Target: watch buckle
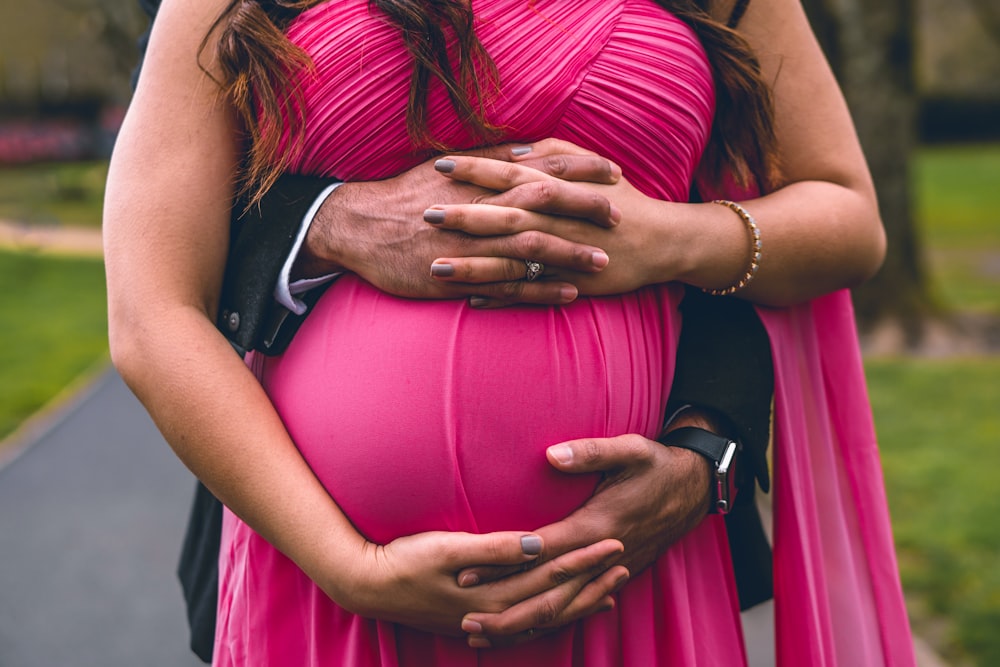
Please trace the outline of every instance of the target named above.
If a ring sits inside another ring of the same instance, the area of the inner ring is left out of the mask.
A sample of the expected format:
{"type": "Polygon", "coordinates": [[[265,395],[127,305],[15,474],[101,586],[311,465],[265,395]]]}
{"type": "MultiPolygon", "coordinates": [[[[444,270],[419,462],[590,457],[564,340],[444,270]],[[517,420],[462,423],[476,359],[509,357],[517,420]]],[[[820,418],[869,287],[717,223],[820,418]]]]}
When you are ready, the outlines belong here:
{"type": "Polygon", "coordinates": [[[729,479],[730,467],[737,450],[737,443],[730,440],[715,470],[716,491],[715,512],[719,514],[726,514],[730,511],[733,498],[730,497],[730,488],[729,479]]]}

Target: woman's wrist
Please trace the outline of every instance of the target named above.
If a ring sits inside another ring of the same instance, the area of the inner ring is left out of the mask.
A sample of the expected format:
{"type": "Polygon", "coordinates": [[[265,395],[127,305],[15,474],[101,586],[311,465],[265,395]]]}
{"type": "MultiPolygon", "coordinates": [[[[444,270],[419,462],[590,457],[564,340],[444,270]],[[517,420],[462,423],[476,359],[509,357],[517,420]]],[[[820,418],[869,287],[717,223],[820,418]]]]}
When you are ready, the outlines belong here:
{"type": "Polygon", "coordinates": [[[746,249],[731,238],[738,229],[727,229],[727,214],[739,222],[736,216],[719,206],[708,203],[685,203],[650,200],[650,207],[641,213],[646,228],[633,240],[639,278],[643,286],[678,281],[702,288],[724,286],[726,280],[733,276],[735,281],[742,261],[739,252],[746,249]]]}
{"type": "Polygon", "coordinates": [[[747,229],[749,244],[748,260],[745,271],[737,281],[722,288],[703,288],[708,293],[715,296],[724,296],[732,294],[745,288],[752,282],[759,269],[762,256],[762,240],[760,230],[754,218],[741,204],[728,200],[714,200],[713,203],[725,206],[737,214],[744,223],[747,229]]]}
{"type": "Polygon", "coordinates": [[[744,277],[747,270],[751,244],[746,225],[738,215],[726,207],[708,202],[692,204],[688,203],[670,204],[668,211],[669,218],[670,238],[667,242],[674,274],[671,279],[680,281],[705,290],[718,290],[736,284],[744,277]]]}
{"type": "Polygon", "coordinates": [[[348,533],[328,530],[315,534],[315,540],[307,544],[296,544],[294,553],[286,553],[306,575],[335,603],[346,610],[359,615],[370,617],[374,615],[374,605],[383,589],[377,587],[373,575],[380,570],[372,561],[373,550],[381,547],[369,542],[355,531],[348,533]]]}

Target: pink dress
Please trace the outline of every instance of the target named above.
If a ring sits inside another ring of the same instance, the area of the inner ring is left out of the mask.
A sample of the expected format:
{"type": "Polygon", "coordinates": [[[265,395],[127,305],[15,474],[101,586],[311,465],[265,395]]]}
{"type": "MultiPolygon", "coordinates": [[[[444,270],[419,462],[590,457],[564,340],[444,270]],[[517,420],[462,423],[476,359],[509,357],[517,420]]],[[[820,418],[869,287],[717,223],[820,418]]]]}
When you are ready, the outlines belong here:
{"type": "MultiPolygon", "coordinates": [[[[386,295],[355,276],[345,276],[328,289],[282,358],[254,360],[254,367],[306,460],[336,501],[367,539],[380,543],[420,531],[530,530],[565,516],[594,492],[596,477],[558,475],[545,460],[545,447],[565,439],[636,432],[652,437],[659,429],[672,377],[679,323],[677,285],[655,286],[617,297],[580,299],[567,307],[518,307],[479,313],[460,301],[413,301],[386,295]]],[[[446,666],[595,667],[660,665],[739,666],[746,661],[723,520],[710,517],[620,591],[616,608],[514,649],[474,650],[459,638],[446,638],[356,616],[338,607],[288,560],[227,511],[220,562],[220,596],[215,666],[446,666]]],[[[703,49],[689,28],[650,0],[476,0],[477,33],[499,68],[502,91],[490,113],[509,141],[529,142],[554,135],[614,158],[630,181],[649,196],[686,201],[693,174],[708,137],[714,106],[713,83],[703,49]]],[[[295,170],[352,180],[382,179],[423,162],[429,154],[413,149],[404,124],[411,63],[398,35],[364,0],[327,1],[301,15],[289,29],[289,37],[312,56],[317,70],[305,80],[306,136],[295,170]]],[[[454,146],[473,146],[439,85],[430,94],[429,117],[433,134],[454,146]]]]}

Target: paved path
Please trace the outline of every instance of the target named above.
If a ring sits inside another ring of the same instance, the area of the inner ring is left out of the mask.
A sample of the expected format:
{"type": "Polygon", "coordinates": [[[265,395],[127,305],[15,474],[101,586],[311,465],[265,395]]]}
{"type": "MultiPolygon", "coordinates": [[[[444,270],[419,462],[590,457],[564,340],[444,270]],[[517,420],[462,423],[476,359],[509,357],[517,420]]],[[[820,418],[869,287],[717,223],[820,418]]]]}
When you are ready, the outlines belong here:
{"type": "Polygon", "coordinates": [[[100,229],[67,225],[56,225],[21,223],[0,219],[0,247],[18,250],[41,251],[63,254],[68,254],[98,257],[102,255],[102,241],[100,229]]]}
{"type": "Polygon", "coordinates": [[[0,472],[0,667],[193,667],[201,664],[189,651],[180,589],[173,574],[193,484],[192,478],[171,453],[140,406],[115,373],[102,373],[81,403],[12,462],[9,457],[0,472]]]}

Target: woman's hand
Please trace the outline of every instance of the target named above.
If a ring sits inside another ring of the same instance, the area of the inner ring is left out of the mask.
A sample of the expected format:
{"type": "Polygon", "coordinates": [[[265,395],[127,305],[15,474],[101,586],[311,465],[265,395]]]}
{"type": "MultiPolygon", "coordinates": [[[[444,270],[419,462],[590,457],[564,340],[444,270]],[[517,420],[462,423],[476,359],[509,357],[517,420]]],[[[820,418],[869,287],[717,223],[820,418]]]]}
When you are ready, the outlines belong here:
{"type": "Polygon", "coordinates": [[[514,157],[515,164],[474,156],[456,155],[437,161],[437,170],[452,180],[474,184],[492,192],[468,204],[436,205],[425,211],[424,220],[438,228],[486,238],[534,234],[559,238],[569,242],[600,247],[609,255],[609,264],[599,272],[581,272],[571,267],[551,265],[541,257],[440,257],[431,265],[431,273],[437,280],[453,285],[479,285],[490,292],[481,295],[476,305],[499,305],[520,302],[521,291],[531,288],[532,284],[522,280],[519,285],[510,282],[525,278],[525,259],[533,259],[546,265],[542,278],[533,283],[568,282],[584,295],[603,295],[625,293],[641,287],[682,277],[687,266],[681,245],[662,242],[670,233],[683,240],[669,213],[677,205],[648,198],[620,176],[612,183],[570,182],[555,175],[569,171],[552,166],[570,155],[600,157],[568,142],[550,139],[534,144],[530,153],[514,157]],[[592,212],[598,202],[606,200],[612,224],[595,224],[592,212]],[[505,284],[508,293],[497,295],[492,284],[505,284]]]}
{"type": "Polygon", "coordinates": [[[457,636],[463,634],[461,619],[470,612],[498,613],[515,606],[556,622],[594,613],[614,605],[610,596],[629,578],[627,569],[614,563],[622,556],[622,543],[611,538],[585,546],[533,567],[543,546],[541,537],[535,534],[505,532],[480,535],[446,532],[429,532],[397,539],[384,546],[365,543],[349,572],[340,572],[324,587],[334,600],[352,612],[438,634],[457,636]],[[524,571],[497,581],[476,586],[459,586],[458,572],[477,564],[513,567],[524,571]]]}

